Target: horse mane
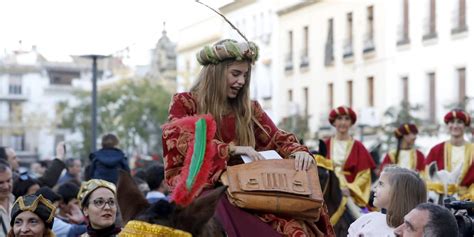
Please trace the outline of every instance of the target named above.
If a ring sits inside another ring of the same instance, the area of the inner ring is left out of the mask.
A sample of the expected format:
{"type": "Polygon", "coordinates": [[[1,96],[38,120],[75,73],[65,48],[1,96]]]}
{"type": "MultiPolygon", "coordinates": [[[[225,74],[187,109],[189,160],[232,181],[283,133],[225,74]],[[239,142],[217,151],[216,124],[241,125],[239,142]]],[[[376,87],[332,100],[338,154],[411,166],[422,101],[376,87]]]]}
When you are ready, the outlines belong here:
{"type": "Polygon", "coordinates": [[[196,198],[188,206],[181,206],[171,203],[166,200],[160,200],[153,204],[149,204],[142,192],[141,193],[130,174],[124,171],[120,171],[119,179],[117,185],[117,197],[122,219],[124,224],[131,220],[137,220],[153,224],[157,224],[170,227],[188,232],[195,236],[225,236],[222,228],[219,222],[213,217],[218,203],[228,186],[222,186],[212,190],[196,198]]]}
{"type": "MultiPolygon", "coordinates": [[[[328,210],[328,213],[331,217],[335,214],[342,202],[343,196],[340,186],[339,180],[334,171],[323,166],[318,166],[318,171],[321,187],[323,191],[323,197],[328,210]]],[[[334,224],[334,230],[337,236],[347,236],[348,232],[347,232],[350,225],[356,218],[352,216],[346,208],[342,214],[336,224],[334,224]]],[[[320,155],[326,157],[327,153],[327,148],[323,140],[319,140],[319,146],[317,151],[311,151],[312,154],[320,155]]]]}
{"type": "Polygon", "coordinates": [[[130,220],[134,219],[137,215],[150,207],[150,205],[146,199],[141,191],[139,190],[130,174],[123,170],[119,170],[119,178],[117,184],[117,198],[120,209],[120,212],[122,217],[123,223],[127,223],[130,220]]]}

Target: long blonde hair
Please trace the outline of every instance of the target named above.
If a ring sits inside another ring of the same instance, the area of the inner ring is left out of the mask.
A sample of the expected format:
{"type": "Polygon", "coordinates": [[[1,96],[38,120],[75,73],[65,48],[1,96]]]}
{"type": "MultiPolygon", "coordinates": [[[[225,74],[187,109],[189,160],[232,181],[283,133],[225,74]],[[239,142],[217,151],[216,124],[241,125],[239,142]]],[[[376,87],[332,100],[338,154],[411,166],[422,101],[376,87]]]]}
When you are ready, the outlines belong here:
{"type": "Polygon", "coordinates": [[[386,220],[389,227],[397,227],[403,223],[403,217],[407,214],[419,204],[427,201],[427,189],[425,183],[417,173],[411,170],[393,165],[389,165],[384,168],[383,171],[388,177],[388,182],[391,187],[389,194],[390,195],[390,199],[387,210],[386,220]]]}
{"type": "Polygon", "coordinates": [[[203,67],[196,82],[191,89],[192,94],[197,100],[197,112],[200,114],[211,114],[215,119],[217,126],[217,135],[218,139],[222,140],[221,131],[223,117],[230,111],[234,114],[236,119],[235,124],[236,139],[237,145],[243,145],[255,147],[255,140],[253,123],[257,121],[253,117],[249,89],[251,74],[251,65],[248,61],[249,69],[246,81],[236,98],[230,100],[227,96],[227,69],[237,60],[225,60],[217,64],[210,64],[203,67]]]}

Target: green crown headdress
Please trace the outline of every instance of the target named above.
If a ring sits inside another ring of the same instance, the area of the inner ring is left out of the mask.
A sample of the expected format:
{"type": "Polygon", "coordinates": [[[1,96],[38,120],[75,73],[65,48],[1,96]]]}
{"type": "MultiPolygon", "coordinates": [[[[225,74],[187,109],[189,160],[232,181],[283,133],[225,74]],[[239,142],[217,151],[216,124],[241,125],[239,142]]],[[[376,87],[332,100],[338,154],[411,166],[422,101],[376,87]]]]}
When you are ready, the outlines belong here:
{"type": "Polygon", "coordinates": [[[248,61],[253,64],[258,58],[259,54],[259,50],[257,45],[253,42],[248,41],[244,34],[228,20],[225,16],[209,6],[197,0],[196,2],[200,3],[213,11],[224,19],[246,42],[238,42],[234,40],[228,39],[220,41],[211,46],[206,46],[198,52],[196,56],[199,63],[204,66],[211,64],[217,64],[225,60],[232,59],[239,61],[248,61]]]}

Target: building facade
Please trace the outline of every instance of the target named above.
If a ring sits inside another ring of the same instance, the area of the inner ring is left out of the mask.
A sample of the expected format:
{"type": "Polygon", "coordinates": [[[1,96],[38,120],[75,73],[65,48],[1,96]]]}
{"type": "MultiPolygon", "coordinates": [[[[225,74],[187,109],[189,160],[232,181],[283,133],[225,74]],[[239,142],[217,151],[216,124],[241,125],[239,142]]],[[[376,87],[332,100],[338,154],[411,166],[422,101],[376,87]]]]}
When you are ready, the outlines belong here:
{"type": "Polygon", "coordinates": [[[61,102],[74,100],[73,93],[74,85],[73,81],[82,79],[88,68],[72,63],[61,63],[49,62],[34,49],[30,51],[16,51],[0,60],[0,146],[11,146],[17,153],[21,164],[27,164],[40,159],[48,159],[54,156],[55,143],[64,140],[67,131],[61,129],[60,106],[61,102]]]}
{"type": "Polygon", "coordinates": [[[177,92],[189,91],[194,82],[197,78],[201,68],[200,64],[196,61],[196,54],[205,46],[216,42],[222,38],[222,24],[220,19],[215,16],[212,16],[193,23],[180,30],[179,34],[179,39],[177,43],[177,92]]]}
{"type": "MultiPolygon", "coordinates": [[[[219,11],[225,15],[244,35],[248,40],[256,43],[259,47],[259,58],[256,63],[252,67],[252,76],[250,88],[252,99],[259,101],[263,108],[274,120],[278,120],[277,113],[274,112],[274,107],[279,107],[274,103],[277,89],[277,83],[278,72],[276,64],[278,41],[276,40],[278,28],[274,2],[266,0],[239,0],[232,1],[220,7],[219,11]]],[[[200,67],[195,56],[203,46],[211,44],[224,39],[233,39],[239,41],[246,41],[232,27],[219,16],[209,11],[211,17],[190,25],[181,30],[181,36],[178,42],[178,85],[178,91],[188,91],[199,74],[200,67]]]]}
{"type": "MultiPolygon", "coordinates": [[[[279,117],[286,117],[296,113],[309,116],[309,127],[312,132],[329,127],[327,117],[330,109],[341,105],[352,106],[359,114],[358,124],[369,126],[378,126],[385,123],[383,115],[388,108],[400,106],[402,101],[422,106],[416,115],[429,122],[441,123],[443,114],[450,108],[461,105],[466,99],[474,96],[474,78],[469,72],[474,65],[474,58],[467,53],[474,48],[469,26],[474,24],[474,8],[464,0],[443,1],[439,0],[386,0],[382,1],[366,0],[342,1],[322,0],[294,4],[280,7],[278,11],[279,21],[279,51],[280,68],[278,104],[283,105],[285,109],[279,111],[279,117]]],[[[474,102],[469,102],[467,110],[473,110],[474,102]]]]}

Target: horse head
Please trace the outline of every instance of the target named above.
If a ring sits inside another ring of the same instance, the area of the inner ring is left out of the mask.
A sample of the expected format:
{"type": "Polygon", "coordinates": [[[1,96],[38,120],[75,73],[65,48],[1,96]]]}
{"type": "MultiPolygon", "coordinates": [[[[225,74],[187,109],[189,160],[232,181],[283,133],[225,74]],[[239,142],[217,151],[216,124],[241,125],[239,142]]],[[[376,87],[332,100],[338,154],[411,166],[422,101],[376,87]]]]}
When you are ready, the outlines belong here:
{"type": "Polygon", "coordinates": [[[462,165],[458,165],[452,172],[445,170],[439,170],[436,162],[433,162],[428,165],[428,176],[427,174],[428,186],[432,187],[428,194],[428,200],[431,202],[436,203],[441,205],[445,204],[443,199],[447,196],[451,196],[455,194],[450,187],[454,186],[455,187],[461,174],[462,169],[462,165]],[[439,184],[442,184],[440,189],[439,184]],[[434,188],[437,191],[433,191],[434,188]]]}
{"type": "Polygon", "coordinates": [[[117,186],[117,197],[122,219],[124,224],[131,220],[136,220],[169,227],[185,231],[190,233],[194,236],[226,236],[220,224],[213,217],[218,201],[225,191],[227,187],[223,186],[215,189],[195,199],[192,203],[187,206],[183,207],[176,205],[165,200],[161,200],[153,204],[149,204],[144,196],[135,184],[131,176],[126,171],[121,170],[117,186]]]}

